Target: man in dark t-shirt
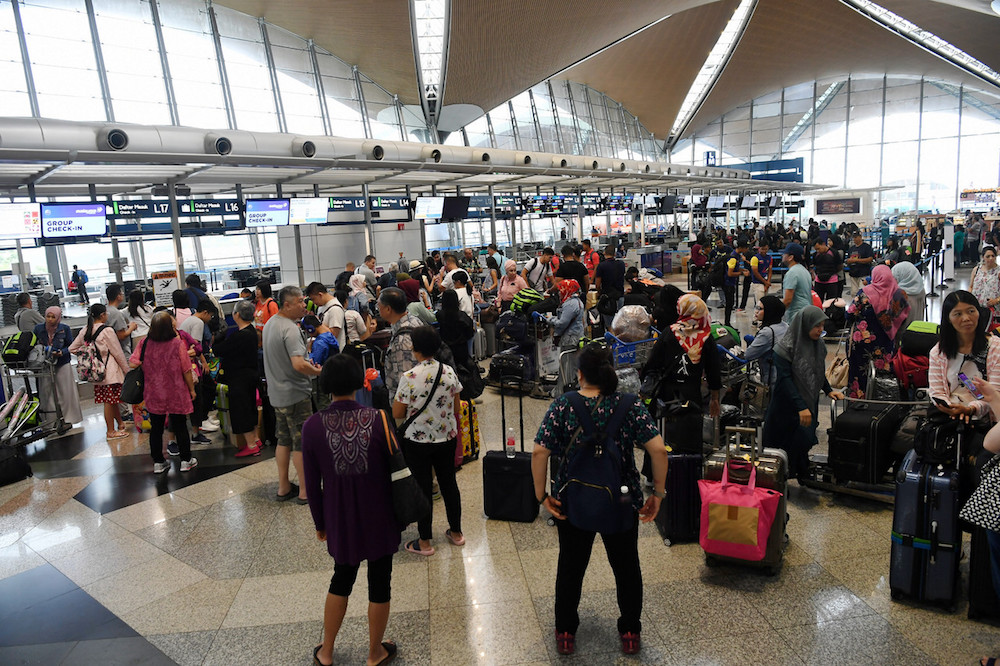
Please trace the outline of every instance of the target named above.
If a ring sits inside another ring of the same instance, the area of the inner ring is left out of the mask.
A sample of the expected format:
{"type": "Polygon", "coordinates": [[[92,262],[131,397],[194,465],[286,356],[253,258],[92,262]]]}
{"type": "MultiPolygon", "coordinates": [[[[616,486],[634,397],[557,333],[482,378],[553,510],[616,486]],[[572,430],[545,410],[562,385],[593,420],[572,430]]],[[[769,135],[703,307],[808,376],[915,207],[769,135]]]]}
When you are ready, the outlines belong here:
{"type": "MultiPolygon", "coordinates": [[[[605,259],[596,265],[594,275],[595,284],[600,296],[606,296],[614,301],[614,309],[616,313],[624,304],[624,285],[626,268],[624,262],[615,257],[615,248],[609,244],[605,249],[605,259]]],[[[606,329],[609,328],[614,316],[602,313],[606,329]]]]}
{"type": "Polygon", "coordinates": [[[562,250],[563,260],[554,278],[554,284],[558,284],[562,279],[573,279],[577,281],[580,286],[581,293],[585,299],[586,294],[589,289],[589,279],[588,272],[584,264],[580,262],[572,246],[566,245],[562,250]]]}
{"type": "Polygon", "coordinates": [[[865,278],[871,275],[874,255],[871,246],[863,241],[862,233],[855,233],[853,239],[853,245],[848,249],[845,263],[849,270],[850,294],[856,294],[859,289],[864,286],[865,278]]]}

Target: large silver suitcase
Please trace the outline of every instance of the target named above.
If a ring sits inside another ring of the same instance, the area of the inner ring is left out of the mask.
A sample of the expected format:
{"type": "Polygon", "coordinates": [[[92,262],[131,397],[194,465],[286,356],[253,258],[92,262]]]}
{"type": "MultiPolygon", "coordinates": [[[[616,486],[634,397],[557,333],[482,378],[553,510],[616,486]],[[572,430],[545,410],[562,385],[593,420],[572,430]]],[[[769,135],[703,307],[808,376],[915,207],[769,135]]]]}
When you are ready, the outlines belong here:
{"type": "Polygon", "coordinates": [[[745,485],[749,480],[749,465],[757,465],[757,486],[781,492],[781,498],[768,540],[765,556],[761,561],[748,561],[716,555],[706,555],[706,564],[710,566],[723,562],[731,562],[764,568],[773,576],[780,570],[786,543],[787,502],[786,498],[789,465],[786,452],[781,449],[759,447],[756,428],[729,426],[725,429],[725,440],[723,448],[707,457],[703,478],[710,480],[720,480],[728,459],[730,466],[729,479],[745,485]]]}

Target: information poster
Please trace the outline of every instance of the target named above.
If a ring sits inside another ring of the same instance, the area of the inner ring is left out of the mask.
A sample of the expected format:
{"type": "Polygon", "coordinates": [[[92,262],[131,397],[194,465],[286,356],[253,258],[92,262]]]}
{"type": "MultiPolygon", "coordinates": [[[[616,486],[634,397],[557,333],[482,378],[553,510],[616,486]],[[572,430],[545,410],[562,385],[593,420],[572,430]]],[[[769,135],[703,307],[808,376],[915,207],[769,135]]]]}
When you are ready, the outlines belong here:
{"type": "Polygon", "coordinates": [[[42,236],[48,238],[62,238],[82,236],[102,236],[106,234],[107,228],[106,212],[107,208],[105,204],[97,203],[51,204],[42,204],[42,236]]]}
{"type": "Polygon", "coordinates": [[[41,231],[40,204],[36,203],[11,203],[7,204],[0,204],[0,239],[10,240],[23,239],[36,239],[40,237],[41,231]]]}
{"type": "Polygon", "coordinates": [[[161,306],[172,307],[173,303],[172,298],[173,291],[180,289],[180,284],[176,271],[165,271],[151,273],[155,302],[157,306],[161,306]]]}

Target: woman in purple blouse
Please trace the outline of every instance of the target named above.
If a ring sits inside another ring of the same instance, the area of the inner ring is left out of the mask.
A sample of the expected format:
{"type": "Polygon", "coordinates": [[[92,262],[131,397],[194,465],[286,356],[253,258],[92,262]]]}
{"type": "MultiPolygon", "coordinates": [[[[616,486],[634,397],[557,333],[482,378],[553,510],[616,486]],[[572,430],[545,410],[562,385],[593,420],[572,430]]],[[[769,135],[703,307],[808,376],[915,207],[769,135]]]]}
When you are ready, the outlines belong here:
{"type": "Polygon", "coordinates": [[[393,515],[389,460],[388,428],[392,427],[384,412],[362,406],[353,399],[364,382],[363,369],[352,356],[334,355],[325,364],[319,379],[321,392],[333,395],[332,404],[309,418],[303,426],[302,449],[306,489],[318,539],[327,543],[328,551],[336,562],[325,604],[323,643],[314,649],[314,664],[332,664],[334,643],[344,618],[360,563],[367,559],[369,598],[369,664],[385,663],[395,655],[397,648],[392,641],[382,641],[389,615],[392,557],[399,547],[401,530],[393,515]]]}

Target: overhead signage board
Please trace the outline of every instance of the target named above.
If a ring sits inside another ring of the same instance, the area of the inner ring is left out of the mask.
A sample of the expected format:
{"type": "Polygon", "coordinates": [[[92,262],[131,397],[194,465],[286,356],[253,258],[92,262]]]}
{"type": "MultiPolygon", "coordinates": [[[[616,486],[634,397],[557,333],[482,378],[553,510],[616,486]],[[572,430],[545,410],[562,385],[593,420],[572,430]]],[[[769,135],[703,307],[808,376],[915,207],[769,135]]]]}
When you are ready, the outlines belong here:
{"type": "Polygon", "coordinates": [[[490,208],[492,205],[489,195],[471,195],[470,199],[469,208],[490,208]]]}
{"type": "Polygon", "coordinates": [[[434,220],[439,220],[442,218],[444,205],[444,197],[429,197],[421,196],[416,198],[416,204],[414,216],[415,219],[434,220]]]}
{"type": "Polygon", "coordinates": [[[195,200],[183,200],[178,202],[179,206],[179,216],[228,216],[239,215],[242,210],[241,203],[237,200],[207,199],[197,199],[195,200]]]}
{"type": "Polygon", "coordinates": [[[285,226],[289,224],[289,199],[249,199],[245,201],[246,213],[246,227],[251,228],[278,226],[285,226]]]}
{"type": "Polygon", "coordinates": [[[42,204],[42,236],[46,238],[64,238],[84,236],[103,236],[107,230],[107,222],[106,215],[107,207],[104,203],[88,202],[86,203],[56,204],[42,204]]]}
{"type": "Polygon", "coordinates": [[[370,198],[371,208],[375,210],[408,210],[410,206],[410,199],[405,196],[379,196],[370,198]]]}
{"type": "Polygon", "coordinates": [[[816,215],[822,215],[861,214],[861,198],[845,198],[843,199],[816,199],[816,215]]]}
{"type": "Polygon", "coordinates": [[[127,218],[144,218],[171,217],[169,200],[127,200],[111,202],[107,212],[107,216],[114,219],[127,218]]]}
{"type": "Polygon", "coordinates": [[[496,195],[494,198],[494,207],[515,207],[520,206],[521,198],[513,195],[496,195]]]}
{"type": "Polygon", "coordinates": [[[323,224],[327,222],[327,214],[329,207],[329,198],[294,198],[290,200],[289,215],[289,221],[291,225],[312,224],[323,224]]]}
{"type": "Polygon", "coordinates": [[[0,205],[0,239],[5,240],[28,239],[38,239],[41,234],[41,224],[40,203],[7,203],[0,205]]]}
{"type": "MultiPolygon", "coordinates": [[[[107,212],[108,217],[114,219],[134,219],[167,218],[171,216],[169,200],[124,200],[110,203],[107,212]]],[[[178,217],[215,216],[238,216],[243,209],[240,201],[233,199],[196,199],[192,200],[178,200],[178,217]]]]}

